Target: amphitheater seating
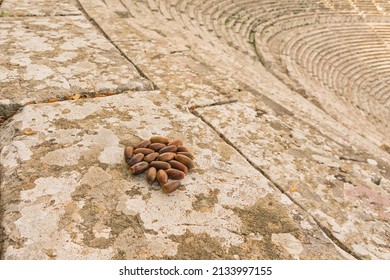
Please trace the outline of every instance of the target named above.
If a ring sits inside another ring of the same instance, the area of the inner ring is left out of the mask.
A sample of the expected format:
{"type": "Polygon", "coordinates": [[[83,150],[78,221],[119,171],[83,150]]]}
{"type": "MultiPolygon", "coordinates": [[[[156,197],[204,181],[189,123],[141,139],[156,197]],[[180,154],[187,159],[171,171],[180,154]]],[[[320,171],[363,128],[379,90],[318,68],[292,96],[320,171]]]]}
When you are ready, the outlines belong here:
{"type": "Polygon", "coordinates": [[[360,11],[361,11],[365,13],[377,13],[379,12],[376,6],[372,0],[352,0],[353,5],[360,11]]]}
{"type": "MultiPolygon", "coordinates": [[[[316,1],[302,0],[151,0],[144,1],[135,0],[105,0],[105,4],[121,13],[124,5],[132,17],[141,17],[147,13],[153,13],[154,17],[174,23],[196,36],[213,44],[219,42],[255,60],[259,60],[274,74],[293,88],[303,88],[312,95],[316,95],[316,87],[320,87],[349,101],[375,118],[384,117],[375,114],[375,106],[384,106],[390,110],[390,86],[388,79],[390,72],[390,4],[390,0],[320,0],[316,1]]],[[[386,117],[390,118],[390,112],[386,117]]]]}

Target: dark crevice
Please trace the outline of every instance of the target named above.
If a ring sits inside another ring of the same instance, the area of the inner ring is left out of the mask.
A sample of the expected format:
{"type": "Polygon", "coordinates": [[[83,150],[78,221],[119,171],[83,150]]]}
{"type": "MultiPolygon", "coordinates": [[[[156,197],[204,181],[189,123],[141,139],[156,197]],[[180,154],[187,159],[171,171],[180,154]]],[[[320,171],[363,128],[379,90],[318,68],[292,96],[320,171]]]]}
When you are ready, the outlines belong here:
{"type": "Polygon", "coordinates": [[[283,194],[287,196],[292,202],[300,208],[308,215],[312,218],[325,235],[337,246],[342,250],[360,261],[361,257],[352,251],[341,241],[326,227],[319,221],[314,217],[299,203],[282,188],[279,184],[272,180],[272,179],[265,171],[260,168],[252,161],[233,143],[222,133],[208,121],[196,111],[191,112],[201,120],[212,129],[216,133],[230,146],[234,149],[254,168],[258,171],[270,182],[283,194]]]}
{"type": "Polygon", "coordinates": [[[189,109],[194,110],[195,110],[199,108],[211,107],[214,106],[225,105],[235,103],[239,102],[238,101],[237,99],[231,99],[233,100],[220,101],[208,104],[203,105],[199,105],[193,106],[189,109]]]}
{"type": "Polygon", "coordinates": [[[56,102],[69,101],[81,99],[92,98],[100,98],[107,97],[124,93],[128,91],[134,92],[134,93],[143,91],[141,90],[136,90],[129,88],[120,88],[113,90],[102,90],[94,92],[78,92],[68,96],[54,96],[51,98],[45,100],[35,101],[23,105],[17,104],[0,105],[0,127],[10,118],[13,116],[26,105],[39,104],[52,103],[56,102]],[[81,95],[76,98],[73,97],[77,94],[81,95]]]}
{"type": "Polygon", "coordinates": [[[8,104],[6,105],[0,105],[0,127],[10,118],[17,113],[17,112],[21,107],[20,105],[16,104],[8,104]]]}

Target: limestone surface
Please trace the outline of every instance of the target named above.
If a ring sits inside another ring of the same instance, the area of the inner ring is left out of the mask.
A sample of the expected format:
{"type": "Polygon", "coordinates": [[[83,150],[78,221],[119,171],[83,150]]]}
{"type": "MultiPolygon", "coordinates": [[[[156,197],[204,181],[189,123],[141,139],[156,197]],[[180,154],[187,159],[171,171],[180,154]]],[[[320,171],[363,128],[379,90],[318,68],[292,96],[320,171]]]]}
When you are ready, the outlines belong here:
{"type": "Polygon", "coordinates": [[[352,147],[347,143],[337,142],[327,136],[319,133],[309,124],[302,123],[298,126],[293,120],[293,116],[276,112],[262,102],[246,104],[240,103],[229,104],[197,109],[198,114],[207,122],[231,142],[251,162],[263,172],[297,203],[305,209],[325,228],[335,236],[343,245],[360,258],[369,258],[386,259],[390,258],[390,253],[387,247],[390,242],[389,232],[390,180],[390,168],[388,157],[373,159],[371,155],[352,147]]]}
{"type": "MultiPolygon", "coordinates": [[[[154,24],[148,18],[144,19],[152,25],[144,26],[141,21],[135,20],[131,16],[130,12],[123,6],[116,5],[107,7],[101,1],[82,1],[83,6],[116,46],[151,80],[171,102],[184,107],[205,106],[211,104],[230,101],[238,98],[240,85],[233,79],[227,79],[222,75],[215,73],[214,67],[199,57],[193,50],[193,44],[180,37],[172,29],[168,35],[155,28],[160,19],[156,18],[154,24]]],[[[176,26],[167,26],[168,30],[176,26]]]]}
{"type": "Polygon", "coordinates": [[[0,47],[0,105],[4,108],[13,105],[23,105],[29,102],[40,102],[55,98],[59,99],[79,93],[116,91],[125,90],[148,90],[153,89],[152,83],[141,76],[134,66],[121,55],[83,16],[69,16],[65,17],[0,17],[0,39],[2,43],[0,47]]]}
{"type": "Polygon", "coordinates": [[[2,134],[8,136],[8,142],[1,151],[2,177],[1,187],[3,214],[2,221],[5,237],[3,244],[3,258],[10,259],[186,259],[257,259],[261,258],[282,259],[327,259],[352,258],[337,247],[322,231],[309,215],[278,190],[236,151],[228,145],[209,127],[193,114],[179,112],[171,105],[160,106],[159,92],[124,94],[104,98],[62,102],[49,105],[43,104],[27,106],[4,127],[2,134]],[[169,195],[164,194],[158,186],[150,187],[142,176],[131,176],[123,155],[124,147],[156,134],[184,140],[196,155],[196,167],[182,181],[184,188],[169,195]],[[27,129],[35,133],[23,133],[27,129]]]}
{"type": "Polygon", "coordinates": [[[54,1],[56,0],[3,0],[0,7],[0,13],[2,12],[6,15],[8,14],[22,16],[53,16],[76,15],[81,15],[81,11],[76,7],[74,1],[72,0],[54,1]]]}

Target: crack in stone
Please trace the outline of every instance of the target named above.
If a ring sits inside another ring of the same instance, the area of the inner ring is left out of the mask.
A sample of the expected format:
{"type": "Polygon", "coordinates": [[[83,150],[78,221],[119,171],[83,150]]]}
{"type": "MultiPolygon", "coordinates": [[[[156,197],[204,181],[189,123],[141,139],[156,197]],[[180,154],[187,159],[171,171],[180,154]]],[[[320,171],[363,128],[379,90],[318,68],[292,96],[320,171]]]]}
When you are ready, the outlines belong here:
{"type": "Polygon", "coordinates": [[[148,80],[152,83],[153,87],[152,91],[153,90],[159,90],[159,89],[155,83],[149,78],[147,76],[140,68],[136,65],[132,61],[121,49],[106,33],[95,20],[91,17],[89,15],[79,1],[77,0],[78,7],[86,18],[106,39],[107,40],[112,44],[127,61],[133,65],[140,75],[142,77],[148,80]]]}
{"type": "Polygon", "coordinates": [[[197,112],[193,110],[192,114],[196,116],[212,129],[223,140],[234,149],[254,168],[258,171],[272,184],[283,194],[287,196],[292,202],[300,208],[308,215],[312,218],[317,225],[324,234],[326,236],[341,250],[349,254],[355,258],[360,260],[361,258],[351,250],[341,241],[327,228],[321,224],[321,222],[314,217],[301,205],[281,187],[278,183],[274,182],[271,178],[265,171],[260,168],[252,161],[233,143],[222,133],[217,130],[213,125],[197,112]]]}
{"type": "Polygon", "coordinates": [[[189,109],[192,111],[193,110],[199,109],[197,108],[202,108],[216,106],[231,104],[239,102],[238,101],[238,99],[231,99],[233,100],[220,101],[208,104],[203,105],[199,105],[193,106],[189,109]]]}
{"type": "MultiPolygon", "coordinates": [[[[0,105],[0,127],[10,118],[17,114],[19,110],[23,109],[26,106],[32,104],[43,104],[47,103],[47,104],[55,102],[55,103],[59,102],[76,100],[70,97],[73,96],[77,93],[69,96],[61,97],[54,97],[41,101],[35,101],[23,105],[15,104],[15,103],[4,105],[0,105]]],[[[94,92],[79,92],[80,96],[79,100],[80,99],[91,98],[96,98],[107,97],[112,95],[116,95],[124,93],[128,91],[132,91],[133,93],[142,92],[146,91],[134,91],[129,88],[118,88],[114,90],[102,90],[94,92]]],[[[153,90],[147,91],[152,92],[153,90]]]]}

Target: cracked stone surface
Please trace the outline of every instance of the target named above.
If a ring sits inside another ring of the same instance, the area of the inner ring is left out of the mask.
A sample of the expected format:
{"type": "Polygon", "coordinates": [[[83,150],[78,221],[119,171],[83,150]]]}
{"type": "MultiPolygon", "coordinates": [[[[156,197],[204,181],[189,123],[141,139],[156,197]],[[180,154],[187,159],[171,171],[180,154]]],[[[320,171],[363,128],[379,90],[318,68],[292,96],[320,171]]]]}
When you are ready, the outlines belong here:
{"type": "Polygon", "coordinates": [[[306,210],[359,258],[390,259],[390,224],[390,171],[389,158],[384,153],[383,157],[373,158],[360,147],[350,146],[348,142],[339,143],[325,135],[319,133],[310,125],[302,123],[298,126],[292,115],[278,113],[262,102],[252,103],[236,103],[197,109],[196,112],[239,149],[247,159],[264,172],[287,193],[306,210]]]}
{"type": "Polygon", "coordinates": [[[3,213],[2,223],[5,233],[2,256],[7,259],[124,259],[171,259],[240,258],[247,259],[270,258],[274,259],[351,258],[328,239],[309,215],[279,191],[230,146],[225,143],[213,130],[192,114],[180,112],[172,106],[159,104],[159,92],[133,94],[122,94],[110,97],[27,106],[4,127],[2,143],[8,143],[2,148],[0,161],[3,172],[1,186],[3,213]],[[185,188],[169,195],[164,194],[155,186],[149,187],[142,176],[129,175],[123,155],[124,146],[155,134],[162,134],[172,138],[181,137],[196,154],[196,168],[182,181],[185,188]],[[21,133],[27,128],[32,129],[36,134],[26,135],[21,133]]]}
{"type": "Polygon", "coordinates": [[[240,87],[237,81],[216,74],[213,66],[208,64],[193,52],[194,45],[181,38],[172,39],[176,30],[174,26],[167,26],[167,29],[173,28],[168,36],[152,26],[145,26],[131,18],[127,9],[116,7],[112,11],[100,1],[82,1],[83,6],[109,37],[116,46],[121,49],[142,72],[155,83],[155,84],[170,101],[185,107],[201,106],[234,100],[240,95],[238,91],[240,87]]]}
{"type": "Polygon", "coordinates": [[[148,90],[153,89],[152,83],[141,76],[133,65],[124,58],[83,16],[69,16],[63,17],[15,18],[7,17],[0,18],[0,39],[2,43],[0,47],[0,104],[4,107],[12,105],[23,105],[28,102],[34,101],[39,102],[54,98],[60,98],[82,92],[116,91],[125,89],[136,90],[148,90]]]}

